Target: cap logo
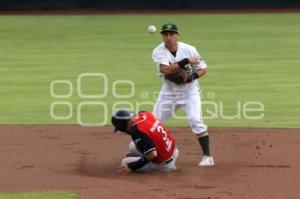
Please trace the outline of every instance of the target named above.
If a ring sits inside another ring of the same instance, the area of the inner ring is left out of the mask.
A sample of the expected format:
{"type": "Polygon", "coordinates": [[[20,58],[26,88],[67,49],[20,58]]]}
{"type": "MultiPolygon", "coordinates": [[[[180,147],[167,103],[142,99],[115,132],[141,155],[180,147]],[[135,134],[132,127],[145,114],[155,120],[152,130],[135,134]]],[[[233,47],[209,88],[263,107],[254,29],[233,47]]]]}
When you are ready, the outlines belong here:
{"type": "Polygon", "coordinates": [[[167,27],[168,29],[172,29],[172,25],[170,24],[168,24],[167,27]]]}

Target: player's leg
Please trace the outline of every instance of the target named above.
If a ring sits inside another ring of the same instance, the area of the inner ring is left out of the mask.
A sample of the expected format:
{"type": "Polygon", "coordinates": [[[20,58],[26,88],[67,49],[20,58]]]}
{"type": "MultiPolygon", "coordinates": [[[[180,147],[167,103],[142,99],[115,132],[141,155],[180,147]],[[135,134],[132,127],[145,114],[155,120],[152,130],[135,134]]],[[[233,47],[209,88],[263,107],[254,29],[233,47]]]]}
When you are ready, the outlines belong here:
{"type": "Polygon", "coordinates": [[[178,157],[179,153],[179,151],[176,147],[174,150],[174,153],[172,157],[171,158],[173,159],[168,160],[168,162],[160,164],[152,163],[151,168],[152,166],[153,170],[158,171],[167,172],[172,171],[176,171],[177,169],[176,165],[176,161],[178,157]]]}
{"type": "Polygon", "coordinates": [[[139,157],[125,157],[127,158],[123,158],[121,162],[121,164],[122,166],[127,165],[127,164],[138,160],[139,159],[141,158],[139,157]]]}
{"type": "Polygon", "coordinates": [[[154,169],[157,171],[162,171],[164,172],[173,171],[177,170],[176,163],[176,161],[179,155],[179,151],[176,147],[174,150],[174,152],[172,158],[168,163],[164,164],[153,164],[154,169]]]}
{"type": "MultiPolygon", "coordinates": [[[[148,163],[141,168],[136,170],[136,172],[147,172],[154,171],[155,169],[153,165],[155,165],[151,162],[148,163]]],[[[140,159],[142,157],[127,157],[123,159],[122,158],[121,165],[127,165],[129,163],[134,162],[140,159]]]]}
{"type": "MultiPolygon", "coordinates": [[[[142,157],[142,155],[138,150],[136,147],[135,143],[132,140],[129,144],[129,151],[124,159],[122,160],[121,165],[125,165],[131,162],[132,162],[136,161],[142,157]]],[[[141,168],[136,171],[142,172],[154,171],[152,170],[154,170],[152,161],[151,163],[150,161],[149,163],[145,165],[141,168]]]]}
{"type": "Polygon", "coordinates": [[[185,102],[183,105],[184,112],[186,113],[191,129],[194,134],[198,135],[207,131],[207,126],[204,122],[202,116],[202,109],[200,99],[200,94],[198,93],[193,93],[195,94],[191,94],[185,98],[185,102]]]}
{"type": "Polygon", "coordinates": [[[188,118],[189,122],[191,128],[193,133],[197,136],[198,141],[202,149],[203,153],[203,158],[201,162],[200,161],[199,166],[213,166],[214,162],[210,152],[209,139],[209,137],[206,124],[204,122],[202,116],[202,111],[200,95],[199,93],[194,93],[196,94],[192,94],[186,98],[185,104],[183,106],[185,112],[188,118]]]}
{"type": "Polygon", "coordinates": [[[138,150],[136,147],[135,143],[132,141],[129,143],[129,151],[126,156],[129,157],[141,157],[142,155],[138,150]]]}
{"type": "Polygon", "coordinates": [[[167,97],[161,93],[160,93],[158,98],[154,106],[152,114],[157,118],[160,122],[165,123],[166,120],[172,115],[173,109],[173,99],[167,97]]]}
{"type": "MultiPolygon", "coordinates": [[[[172,158],[172,160],[166,164],[158,164],[150,162],[141,168],[136,171],[141,172],[158,171],[168,172],[166,171],[173,171],[177,169],[176,164],[175,164],[177,159],[179,155],[179,151],[176,147],[175,149],[172,158]]],[[[125,165],[131,162],[137,161],[141,157],[127,157],[122,160],[121,165],[125,165]]]]}

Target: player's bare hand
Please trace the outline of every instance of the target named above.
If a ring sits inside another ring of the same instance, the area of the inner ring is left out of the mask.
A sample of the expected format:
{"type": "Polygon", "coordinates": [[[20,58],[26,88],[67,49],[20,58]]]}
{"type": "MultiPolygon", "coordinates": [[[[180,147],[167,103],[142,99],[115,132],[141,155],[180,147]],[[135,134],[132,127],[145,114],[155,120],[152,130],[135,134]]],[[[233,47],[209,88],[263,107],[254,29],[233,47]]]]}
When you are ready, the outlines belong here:
{"type": "Polygon", "coordinates": [[[193,58],[189,58],[189,63],[192,64],[199,64],[199,59],[193,58]]]}
{"type": "Polygon", "coordinates": [[[122,175],[125,175],[131,172],[130,167],[129,169],[127,165],[122,165],[118,167],[117,172],[122,175]]]}

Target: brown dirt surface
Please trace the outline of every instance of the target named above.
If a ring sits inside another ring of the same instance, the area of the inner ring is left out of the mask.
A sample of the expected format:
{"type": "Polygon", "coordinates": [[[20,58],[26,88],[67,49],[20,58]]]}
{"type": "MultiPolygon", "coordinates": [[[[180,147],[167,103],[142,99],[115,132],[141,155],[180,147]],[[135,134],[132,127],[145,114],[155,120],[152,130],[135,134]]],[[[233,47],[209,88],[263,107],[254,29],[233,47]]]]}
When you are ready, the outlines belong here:
{"type": "Polygon", "coordinates": [[[300,163],[299,159],[300,149],[300,129],[266,129],[244,128],[210,128],[212,152],[216,162],[216,166],[209,168],[203,168],[197,166],[201,156],[201,151],[195,136],[186,128],[176,128],[171,129],[175,136],[180,153],[177,163],[178,171],[166,173],[133,173],[124,177],[117,174],[116,169],[122,159],[128,150],[129,136],[120,134],[113,134],[111,126],[93,128],[74,126],[15,126],[5,125],[0,127],[1,138],[0,143],[0,191],[27,191],[60,190],[73,191],[79,193],[82,199],[148,198],[185,199],[227,199],[231,198],[256,199],[276,198],[297,199],[300,194],[300,163]]]}

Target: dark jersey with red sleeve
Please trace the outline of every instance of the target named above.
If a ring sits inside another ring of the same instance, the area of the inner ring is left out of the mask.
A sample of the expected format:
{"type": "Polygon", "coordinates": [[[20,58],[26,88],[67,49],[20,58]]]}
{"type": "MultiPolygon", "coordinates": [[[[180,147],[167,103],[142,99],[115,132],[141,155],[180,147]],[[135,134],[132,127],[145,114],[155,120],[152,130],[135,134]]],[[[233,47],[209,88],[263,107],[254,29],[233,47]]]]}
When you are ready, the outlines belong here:
{"type": "Polygon", "coordinates": [[[175,147],[175,139],[168,129],[164,127],[165,126],[149,112],[141,112],[136,116],[134,117],[130,124],[131,126],[130,131],[131,129],[131,136],[136,145],[138,150],[145,155],[146,154],[156,149],[158,155],[156,159],[152,162],[162,163],[168,160],[172,157],[175,147]]]}

